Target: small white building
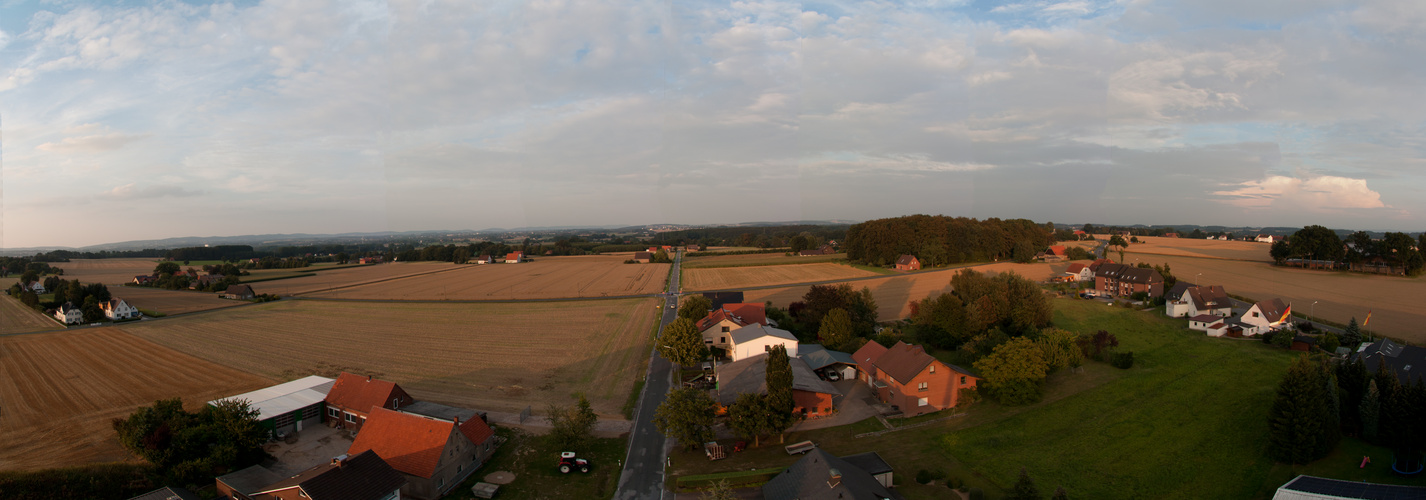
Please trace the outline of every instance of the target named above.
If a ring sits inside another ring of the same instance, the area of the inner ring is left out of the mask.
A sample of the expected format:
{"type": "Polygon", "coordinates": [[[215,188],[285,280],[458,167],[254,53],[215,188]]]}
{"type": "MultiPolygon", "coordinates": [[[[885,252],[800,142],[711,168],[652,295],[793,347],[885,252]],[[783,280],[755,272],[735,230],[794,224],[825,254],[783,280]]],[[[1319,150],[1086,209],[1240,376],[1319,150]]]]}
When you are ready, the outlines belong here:
{"type": "Polygon", "coordinates": [[[100,302],[99,306],[109,320],[120,320],[136,318],[140,316],[139,310],[129,305],[122,299],[115,298],[108,301],[100,302]]]}
{"type": "Polygon", "coordinates": [[[1073,263],[1066,269],[1065,273],[1070,276],[1076,281],[1080,282],[1093,281],[1094,277],[1093,272],[1088,265],[1081,263],[1073,263]]]}
{"type": "Polygon", "coordinates": [[[1179,283],[1166,294],[1165,314],[1172,317],[1191,317],[1203,315],[1212,315],[1220,317],[1227,317],[1232,315],[1232,301],[1222,286],[1196,286],[1179,283]]]}
{"type": "Polygon", "coordinates": [[[1269,301],[1260,301],[1249,308],[1239,319],[1241,323],[1254,326],[1257,333],[1262,333],[1282,327],[1290,322],[1290,306],[1285,305],[1280,299],[1275,298],[1269,301]]]}
{"type": "Polygon", "coordinates": [[[41,281],[36,281],[28,286],[28,290],[29,290],[37,294],[41,294],[46,293],[46,289],[41,281]]]}
{"type": "Polygon", "coordinates": [[[58,320],[68,325],[83,323],[83,315],[81,309],[69,303],[65,303],[55,310],[54,316],[58,320]]]}
{"type": "Polygon", "coordinates": [[[794,358],[798,356],[798,339],[788,331],[759,324],[754,324],[731,331],[730,340],[729,357],[734,361],[748,357],[768,353],[774,345],[783,345],[787,351],[787,355],[794,358]]]}

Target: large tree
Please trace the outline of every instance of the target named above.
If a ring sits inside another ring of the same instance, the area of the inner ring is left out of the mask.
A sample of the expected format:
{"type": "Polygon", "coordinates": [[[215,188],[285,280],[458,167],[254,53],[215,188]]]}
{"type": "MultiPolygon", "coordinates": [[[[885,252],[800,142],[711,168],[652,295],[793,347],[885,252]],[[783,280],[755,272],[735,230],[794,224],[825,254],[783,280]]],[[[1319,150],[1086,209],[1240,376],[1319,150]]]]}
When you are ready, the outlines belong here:
{"type": "Polygon", "coordinates": [[[795,404],[793,396],[793,375],[789,357],[783,345],[774,345],[767,355],[765,382],[767,386],[767,403],[770,413],[768,421],[771,431],[780,433],[794,424],[796,420],[793,413],[795,404]]]}
{"type": "Polygon", "coordinates": [[[1004,498],[1007,500],[1043,500],[1043,497],[1031,478],[1030,478],[1026,469],[1022,467],[1016,482],[1012,487],[1010,492],[1004,498]]]}
{"type": "Polygon", "coordinates": [[[678,313],[678,317],[697,321],[707,316],[713,305],[712,300],[701,294],[693,294],[685,297],[683,303],[679,306],[678,313]]]}
{"type": "Polygon", "coordinates": [[[548,415],[551,425],[550,437],[555,445],[565,450],[583,451],[590,441],[593,429],[598,419],[586,397],[581,392],[575,406],[562,406],[550,404],[547,409],[548,415]]]}
{"type": "Polygon", "coordinates": [[[690,449],[706,442],[713,440],[715,436],[712,429],[717,408],[717,404],[706,391],[691,386],[672,390],[664,401],[656,410],[654,421],[659,431],[667,437],[675,439],[690,449]]]}
{"type": "Polygon", "coordinates": [[[984,357],[973,365],[984,377],[984,387],[991,397],[1007,405],[1019,405],[1032,403],[1040,400],[1039,384],[1048,373],[1048,365],[1040,348],[1031,340],[1022,337],[1012,339],[996,347],[989,356],[984,357]]]}
{"type": "Polygon", "coordinates": [[[759,444],[761,436],[776,432],[772,409],[768,403],[766,395],[754,393],[741,393],[735,402],[728,407],[727,412],[728,419],[727,424],[731,430],[739,436],[753,440],[755,448],[759,444]]]}
{"type": "Polygon", "coordinates": [[[154,270],[154,274],[157,276],[177,274],[181,269],[178,263],[170,261],[166,261],[158,263],[154,270]]]}
{"type": "Polygon", "coordinates": [[[686,318],[679,318],[664,327],[663,331],[658,340],[658,350],[663,357],[682,366],[695,366],[708,355],[708,350],[702,336],[693,320],[686,318]]]}
{"type": "Polygon", "coordinates": [[[1317,260],[1338,261],[1342,260],[1345,254],[1344,245],[1340,237],[1333,230],[1317,225],[1311,225],[1297,231],[1286,239],[1290,257],[1317,260]]]}
{"type": "Polygon", "coordinates": [[[227,401],[213,405],[207,405],[195,412],[184,411],[181,399],[158,400],[151,406],[140,408],[126,418],[114,418],[111,423],[122,446],[154,465],[174,482],[186,484],[212,478],[211,470],[220,469],[235,470],[257,463],[265,457],[262,447],[269,433],[256,422],[258,412],[245,401],[227,401]]]}
{"type": "Polygon", "coordinates": [[[827,348],[835,351],[852,352],[860,348],[859,338],[854,332],[850,316],[845,309],[837,308],[828,312],[824,317],[818,332],[818,340],[827,348]]]}
{"type": "Polygon", "coordinates": [[[1325,363],[1303,356],[1294,361],[1277,388],[1277,395],[1270,409],[1268,418],[1269,436],[1268,454],[1275,460],[1286,463],[1305,464],[1324,456],[1335,448],[1340,438],[1336,405],[1332,400],[1336,395],[1327,389],[1332,382],[1330,372],[1325,363]]]}

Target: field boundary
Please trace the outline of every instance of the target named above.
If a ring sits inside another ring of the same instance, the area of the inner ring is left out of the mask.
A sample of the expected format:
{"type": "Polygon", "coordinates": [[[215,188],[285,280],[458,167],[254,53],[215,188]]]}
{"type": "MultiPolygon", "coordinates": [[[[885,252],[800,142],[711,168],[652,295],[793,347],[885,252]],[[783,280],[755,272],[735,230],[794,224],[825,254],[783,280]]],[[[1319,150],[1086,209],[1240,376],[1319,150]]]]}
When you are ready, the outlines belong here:
{"type": "MultiPolygon", "coordinates": [[[[294,293],[289,297],[297,298],[297,296],[315,293],[329,292],[335,290],[356,287],[396,280],[446,272],[451,272],[466,269],[462,266],[457,266],[449,269],[441,269],[414,274],[391,277],[325,288],[325,289],[294,293]]],[[[296,278],[295,277],[281,278],[284,279],[296,278]]]]}

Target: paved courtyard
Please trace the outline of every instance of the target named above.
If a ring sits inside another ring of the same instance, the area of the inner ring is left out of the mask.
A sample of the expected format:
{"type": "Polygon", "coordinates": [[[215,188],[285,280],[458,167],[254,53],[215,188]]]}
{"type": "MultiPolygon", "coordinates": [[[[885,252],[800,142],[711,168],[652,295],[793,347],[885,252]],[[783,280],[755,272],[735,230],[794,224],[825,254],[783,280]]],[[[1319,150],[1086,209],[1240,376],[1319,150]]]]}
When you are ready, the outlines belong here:
{"type": "Polygon", "coordinates": [[[306,428],[298,433],[298,440],[290,445],[279,440],[265,446],[265,450],[276,458],[276,462],[265,467],[280,476],[291,476],[314,466],[327,463],[334,457],[346,454],[353,440],[346,431],[321,425],[306,428]]]}

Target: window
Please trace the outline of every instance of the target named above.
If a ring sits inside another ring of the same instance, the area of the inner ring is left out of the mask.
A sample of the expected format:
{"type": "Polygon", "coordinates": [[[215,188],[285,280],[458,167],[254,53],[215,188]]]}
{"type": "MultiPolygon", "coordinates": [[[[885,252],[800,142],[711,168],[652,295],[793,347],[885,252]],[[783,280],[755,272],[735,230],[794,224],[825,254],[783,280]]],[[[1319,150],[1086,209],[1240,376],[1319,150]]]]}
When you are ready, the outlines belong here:
{"type": "Polygon", "coordinates": [[[926,391],[928,390],[928,386],[927,382],[920,382],[918,385],[918,391],[926,391]]]}
{"type": "Polygon", "coordinates": [[[961,376],[960,379],[960,383],[963,385],[967,383],[967,377],[963,376],[961,376]]]}
{"type": "Polygon", "coordinates": [[[719,343],[727,343],[727,338],[725,337],[720,337],[719,343]]]}
{"type": "Polygon", "coordinates": [[[721,328],[721,332],[723,333],[727,333],[730,331],[730,327],[726,326],[724,326],[721,328]]]}
{"type": "Polygon", "coordinates": [[[346,413],[345,415],[346,419],[347,422],[351,423],[355,423],[356,421],[356,417],[354,414],[350,413],[346,413]]]}
{"type": "Polygon", "coordinates": [[[1259,313],[1257,312],[1253,312],[1252,315],[1255,318],[1259,317],[1259,313]]]}
{"type": "Polygon", "coordinates": [[[459,473],[463,470],[463,465],[458,465],[456,472],[459,473]]]}
{"type": "Polygon", "coordinates": [[[934,374],[936,370],[936,368],[934,364],[931,364],[929,367],[929,373],[934,374]]]}
{"type": "Polygon", "coordinates": [[[438,478],[437,481],[437,487],[444,486],[444,478],[438,478]]]}
{"type": "Polygon", "coordinates": [[[928,398],[919,398],[918,401],[918,406],[928,406],[929,402],[928,398]]]}
{"type": "Polygon", "coordinates": [[[328,416],[332,418],[339,418],[341,414],[340,410],[336,408],[328,408],[328,416]]]}

